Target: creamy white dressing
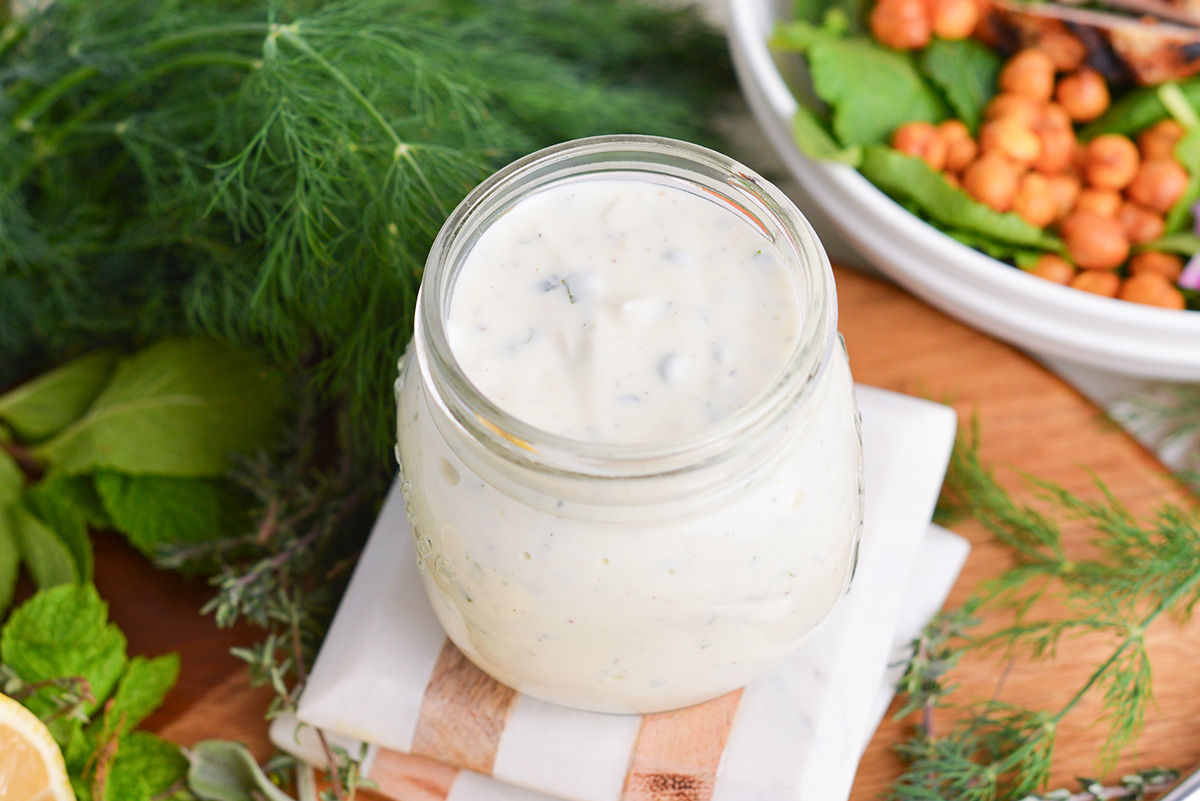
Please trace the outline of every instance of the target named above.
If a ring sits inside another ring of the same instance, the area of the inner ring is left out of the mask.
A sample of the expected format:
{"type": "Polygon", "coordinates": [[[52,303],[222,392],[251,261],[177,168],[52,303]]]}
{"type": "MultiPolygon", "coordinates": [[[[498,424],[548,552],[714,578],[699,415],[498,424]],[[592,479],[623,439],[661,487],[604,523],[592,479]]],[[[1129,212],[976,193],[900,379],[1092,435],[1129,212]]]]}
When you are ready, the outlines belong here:
{"type": "Polygon", "coordinates": [[[549,433],[592,442],[642,443],[667,441],[695,434],[745,405],[776,380],[796,348],[801,324],[797,292],[778,256],[750,221],[716,200],[677,188],[643,181],[607,179],[567,182],[528,196],[483,233],[466,258],[455,284],[446,328],[450,347],[465,376],[500,409],[549,433]]]}
{"type": "MultiPolygon", "coordinates": [[[[628,488],[592,479],[592,506],[558,499],[555,481],[505,481],[506,466],[458,435],[412,359],[398,382],[400,462],[418,556],[436,614],[457,646],[489,674],[523,692],[550,701],[599,711],[648,713],[697,703],[746,684],[786,658],[828,613],[847,586],[861,521],[861,451],[850,375],[843,349],[836,348],[803,404],[769,430],[770,454],[748,471],[732,471],[720,501],[681,482],[682,499],[630,522],[628,488]]],[[[639,180],[568,181],[524,198],[486,230],[469,254],[453,287],[447,329],[452,352],[470,381],[502,410],[542,430],[589,442],[656,443],[696,434],[752,402],[776,381],[798,345],[804,302],[770,242],[744,215],[699,193],[639,180]]]]}

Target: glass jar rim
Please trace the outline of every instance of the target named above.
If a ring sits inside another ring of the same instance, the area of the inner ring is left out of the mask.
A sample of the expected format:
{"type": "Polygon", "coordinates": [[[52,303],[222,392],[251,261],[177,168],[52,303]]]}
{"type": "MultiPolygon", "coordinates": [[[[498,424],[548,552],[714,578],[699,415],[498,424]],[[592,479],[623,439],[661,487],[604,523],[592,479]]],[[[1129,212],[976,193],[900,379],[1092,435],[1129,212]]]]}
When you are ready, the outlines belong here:
{"type": "Polygon", "coordinates": [[[441,228],[430,251],[417,303],[415,358],[434,399],[451,420],[492,453],[531,469],[596,478],[624,479],[667,474],[719,461],[723,452],[810,395],[831,357],[837,324],[836,290],[828,258],[809,222],[784,193],[753,170],[709,148],[671,138],[631,134],[587,137],[547,147],[508,164],[477,185],[458,205],[441,228]],[[500,213],[533,191],[581,176],[641,172],[695,183],[702,176],[715,179],[744,202],[735,202],[738,212],[757,225],[785,256],[803,309],[801,336],[779,375],[758,396],[723,419],[685,437],[640,443],[617,443],[580,440],[548,432],[499,408],[466,378],[450,347],[444,322],[457,271],[471,246],[463,247],[462,238],[472,233],[472,223],[487,212],[500,213]],[[532,190],[509,198],[506,193],[538,178],[545,179],[532,190]],[[765,216],[784,241],[777,243],[760,218],[765,216]]]}

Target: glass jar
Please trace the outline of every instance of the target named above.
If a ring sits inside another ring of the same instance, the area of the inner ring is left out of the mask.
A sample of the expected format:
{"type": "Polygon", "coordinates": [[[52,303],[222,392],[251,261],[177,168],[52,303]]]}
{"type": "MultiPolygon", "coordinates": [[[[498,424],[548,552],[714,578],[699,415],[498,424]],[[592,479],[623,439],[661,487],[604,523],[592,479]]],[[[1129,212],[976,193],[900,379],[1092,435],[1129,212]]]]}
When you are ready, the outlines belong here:
{"type": "Polygon", "coordinates": [[[850,584],[862,521],[861,436],[846,353],[836,330],[836,296],[829,262],[808,222],[780,191],[740,164],[700,146],[655,137],[613,136],[580,140],[542,150],[501,170],[472,191],[446,222],[431,250],[418,301],[414,339],[400,366],[397,459],[421,573],[436,615],[457,647],[487,674],[524,693],[568,706],[606,712],[651,713],[698,703],[744,685],[787,659],[831,610],[850,584]],[[630,445],[573,440],[545,432],[502,411],[464,377],[447,342],[446,324],[458,271],[479,235],[523,198],[558,182],[599,178],[643,180],[678,187],[717,201],[755,227],[788,269],[803,313],[799,340],[777,381],[747,405],[696,434],[672,441],[630,445]]]}

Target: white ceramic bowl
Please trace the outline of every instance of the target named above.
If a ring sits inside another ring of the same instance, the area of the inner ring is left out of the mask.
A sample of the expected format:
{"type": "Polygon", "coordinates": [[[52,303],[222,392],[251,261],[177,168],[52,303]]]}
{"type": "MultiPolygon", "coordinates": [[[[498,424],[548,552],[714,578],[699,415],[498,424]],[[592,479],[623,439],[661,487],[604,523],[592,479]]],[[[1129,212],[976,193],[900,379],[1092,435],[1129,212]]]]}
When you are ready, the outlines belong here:
{"type": "Polygon", "coordinates": [[[796,200],[802,209],[815,207],[876,267],[917,296],[974,327],[1034,353],[1134,377],[1183,381],[1200,381],[1200,311],[1175,312],[1096,296],[1036,278],[960,243],[909,213],[848,166],[810,160],[797,149],[791,131],[797,100],[779,68],[788,61],[771,52],[766,44],[777,18],[777,0],[728,0],[729,33],[735,66],[744,93],[761,127],[806,195],[796,200]]]}

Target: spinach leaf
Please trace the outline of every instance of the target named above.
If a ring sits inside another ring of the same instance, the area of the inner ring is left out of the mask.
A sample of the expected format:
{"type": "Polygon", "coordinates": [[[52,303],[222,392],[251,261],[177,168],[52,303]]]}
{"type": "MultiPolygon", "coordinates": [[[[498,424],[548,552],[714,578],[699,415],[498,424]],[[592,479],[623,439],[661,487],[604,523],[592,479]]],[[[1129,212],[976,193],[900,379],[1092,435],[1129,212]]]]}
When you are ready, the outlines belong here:
{"type": "Polygon", "coordinates": [[[918,72],[911,55],[890,50],[866,39],[840,39],[824,38],[813,42],[808,50],[809,64],[815,91],[831,108],[832,130],[842,146],[880,144],[886,142],[895,128],[906,122],[917,120],[939,122],[949,115],[943,102],[918,72]]]}
{"type": "Polygon", "coordinates": [[[940,90],[957,117],[973,131],[977,129],[984,107],[996,92],[996,80],[1002,64],[1002,57],[976,39],[949,40],[935,39],[920,53],[919,64],[922,73],[940,90]]]}
{"type": "MultiPolygon", "coordinates": [[[[1150,86],[1133,91],[1115,103],[1099,118],[1080,131],[1080,140],[1089,140],[1100,135],[1112,133],[1133,135],[1170,116],[1169,112],[1160,95],[1160,86],[1150,86]]],[[[1200,76],[1178,82],[1177,86],[1185,99],[1193,106],[1200,106],[1200,76]]]]}
{"type": "Polygon", "coordinates": [[[841,162],[857,167],[862,159],[862,147],[857,145],[841,147],[814,113],[807,107],[800,105],[793,119],[793,138],[800,150],[809,157],[816,160],[841,162]]]}
{"type": "Polygon", "coordinates": [[[823,24],[835,15],[845,20],[848,32],[855,34],[865,33],[867,29],[868,2],[864,0],[794,0],[793,5],[794,18],[815,25],[823,24]]]}
{"type": "Polygon", "coordinates": [[[1058,239],[1031,225],[1013,213],[999,213],[976,201],[965,192],[949,184],[941,174],[933,170],[921,160],[884,146],[866,147],[860,170],[867,179],[893,197],[915,204],[926,218],[938,223],[939,227],[970,232],[996,242],[1031,249],[1058,251],[1062,245],[1058,239]]]}

